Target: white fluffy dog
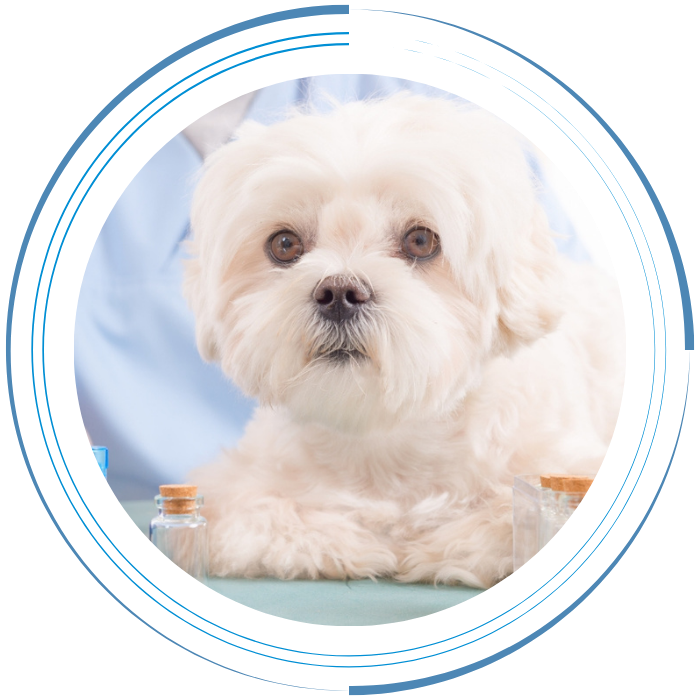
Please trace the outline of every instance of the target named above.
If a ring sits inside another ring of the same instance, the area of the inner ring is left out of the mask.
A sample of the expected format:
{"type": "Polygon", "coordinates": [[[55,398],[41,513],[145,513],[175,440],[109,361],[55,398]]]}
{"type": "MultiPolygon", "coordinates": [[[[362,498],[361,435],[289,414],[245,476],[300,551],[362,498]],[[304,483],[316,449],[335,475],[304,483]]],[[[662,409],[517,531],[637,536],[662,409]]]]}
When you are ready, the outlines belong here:
{"type": "Polygon", "coordinates": [[[623,326],[617,286],[589,266],[577,266],[558,255],[529,168],[513,131],[487,113],[446,100],[401,94],[385,100],[349,103],[326,115],[297,113],[270,128],[246,122],[237,138],[209,158],[194,200],[192,258],[187,264],[185,292],[196,315],[199,351],[261,404],[237,449],[191,476],[204,496],[209,529],[212,575],[323,578],[393,577],[402,581],[439,581],[489,587],[512,571],[511,490],[515,473],[592,472],[599,467],[615,426],[623,382],[623,326]]]}

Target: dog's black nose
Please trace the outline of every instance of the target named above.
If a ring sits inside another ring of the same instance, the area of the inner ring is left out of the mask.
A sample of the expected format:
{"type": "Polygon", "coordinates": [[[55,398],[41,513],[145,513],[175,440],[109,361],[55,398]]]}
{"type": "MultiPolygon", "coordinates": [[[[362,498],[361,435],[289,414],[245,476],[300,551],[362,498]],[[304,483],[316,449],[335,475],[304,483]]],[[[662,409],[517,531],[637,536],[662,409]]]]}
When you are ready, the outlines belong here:
{"type": "Polygon", "coordinates": [[[352,278],[341,275],[334,275],[323,279],[315,289],[313,296],[322,315],[331,320],[338,322],[347,320],[354,316],[361,306],[372,299],[372,294],[368,286],[356,278],[352,278]]]}

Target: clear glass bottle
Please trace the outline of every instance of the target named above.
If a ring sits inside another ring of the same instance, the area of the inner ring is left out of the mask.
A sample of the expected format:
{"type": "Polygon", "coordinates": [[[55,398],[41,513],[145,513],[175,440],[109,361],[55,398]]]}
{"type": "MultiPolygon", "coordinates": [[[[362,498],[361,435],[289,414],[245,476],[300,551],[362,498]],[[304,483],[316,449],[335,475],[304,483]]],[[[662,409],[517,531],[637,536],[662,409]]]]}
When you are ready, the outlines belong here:
{"type": "Polygon", "coordinates": [[[543,496],[542,503],[542,507],[539,514],[539,536],[538,551],[542,549],[557,533],[560,530],[567,518],[562,516],[561,505],[560,501],[562,494],[554,491],[551,487],[551,475],[541,475],[540,480],[543,496]]]}
{"type": "Polygon", "coordinates": [[[159,514],[151,520],[149,531],[152,543],[171,560],[187,573],[200,581],[205,582],[208,574],[208,548],[206,520],[200,513],[203,497],[197,495],[197,487],[190,485],[162,485],[160,489],[160,495],[154,498],[159,514]]]}
{"type": "Polygon", "coordinates": [[[540,479],[538,475],[522,475],[515,477],[513,491],[513,560],[514,570],[518,569],[538,552],[541,547],[541,514],[546,505],[547,491],[540,486],[540,479]]]}
{"type": "Polygon", "coordinates": [[[566,565],[594,532],[598,524],[605,516],[623,484],[624,476],[617,474],[595,474],[585,475],[549,474],[540,476],[522,475],[515,477],[513,491],[513,554],[514,574],[516,578],[551,578],[566,565]]]}

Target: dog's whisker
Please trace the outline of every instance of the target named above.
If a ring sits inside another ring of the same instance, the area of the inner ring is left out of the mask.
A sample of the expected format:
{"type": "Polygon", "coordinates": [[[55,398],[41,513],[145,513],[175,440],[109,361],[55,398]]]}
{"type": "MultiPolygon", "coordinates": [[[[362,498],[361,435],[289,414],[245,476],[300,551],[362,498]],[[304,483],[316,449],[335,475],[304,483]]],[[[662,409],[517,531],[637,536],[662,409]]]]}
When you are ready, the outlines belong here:
{"type": "Polygon", "coordinates": [[[304,376],[310,373],[316,360],[312,360],[306,365],[295,375],[286,380],[285,385],[288,387],[292,387],[296,385],[301,384],[304,376]]]}
{"type": "MultiPolygon", "coordinates": [[[[355,372],[352,372],[352,377],[357,387],[362,395],[366,398],[366,393],[364,389],[363,389],[355,372]]],[[[359,361],[355,358],[351,358],[351,363],[354,363],[354,367],[359,368],[359,361]]]]}

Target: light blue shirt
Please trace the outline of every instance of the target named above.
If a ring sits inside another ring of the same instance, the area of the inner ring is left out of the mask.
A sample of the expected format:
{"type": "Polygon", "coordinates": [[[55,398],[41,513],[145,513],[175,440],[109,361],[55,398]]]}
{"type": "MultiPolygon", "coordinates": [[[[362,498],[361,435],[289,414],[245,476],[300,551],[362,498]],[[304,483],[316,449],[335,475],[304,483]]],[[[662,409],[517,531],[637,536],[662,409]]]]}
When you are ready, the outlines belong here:
{"type": "MultiPolygon", "coordinates": [[[[78,395],[84,422],[93,443],[109,447],[109,483],[120,500],[152,498],[162,483],[181,483],[191,469],[216,458],[222,448],[235,447],[256,404],[230,383],[217,366],[206,364],[197,354],[193,316],[182,296],[183,239],[188,235],[189,207],[201,158],[185,136],[179,134],[155,155],[134,178],[111,212],[95,245],[82,284],[75,327],[75,364],[78,395]]],[[[430,95],[445,95],[438,89],[404,80],[364,75],[341,75],[294,80],[259,90],[249,107],[245,118],[269,124],[284,117],[287,106],[308,101],[319,110],[331,109],[323,95],[342,101],[378,97],[403,89],[430,95]]],[[[568,237],[560,242],[561,249],[575,259],[587,259],[587,255],[553,195],[544,187],[541,195],[553,229],[568,237]]],[[[536,160],[530,158],[534,172],[541,178],[536,160]]]]}

